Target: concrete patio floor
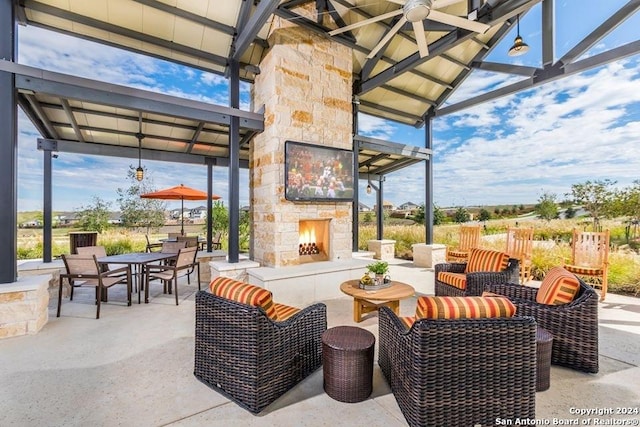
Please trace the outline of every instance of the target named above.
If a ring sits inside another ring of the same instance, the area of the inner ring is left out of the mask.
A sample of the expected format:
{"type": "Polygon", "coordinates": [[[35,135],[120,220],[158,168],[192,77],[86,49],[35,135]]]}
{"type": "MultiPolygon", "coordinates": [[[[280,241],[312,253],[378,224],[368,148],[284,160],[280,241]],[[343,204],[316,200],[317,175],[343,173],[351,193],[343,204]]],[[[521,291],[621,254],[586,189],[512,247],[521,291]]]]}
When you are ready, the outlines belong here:
{"type": "MultiPolygon", "coordinates": [[[[322,369],[318,370],[256,417],[201,383],[193,376],[194,296],[198,286],[181,279],[180,305],[176,306],[172,295],[163,295],[159,284],[152,284],[150,303],[125,307],[124,293],[112,292],[109,303],[102,306],[101,319],[95,320],[95,307],[91,302],[92,290],[78,290],[73,302],[63,299],[62,316],[55,318],[55,300],[50,303],[50,320],[39,334],[0,340],[0,426],[325,426],[404,426],[406,422],[378,366],[375,356],[373,393],[367,401],[353,404],[341,403],[330,398],[323,392],[322,369]]],[[[640,414],[624,415],[578,416],[575,410],[633,408],[640,411],[640,298],[608,294],[606,302],[600,304],[600,373],[587,374],[552,365],[550,389],[536,394],[536,419],[554,426],[554,419],[590,419],[589,425],[598,425],[595,419],[628,419],[638,425],[640,414]]],[[[391,272],[395,279],[411,283],[425,283],[433,294],[433,272],[402,260],[392,260],[391,272]]],[[[352,299],[345,297],[326,301],[329,327],[340,325],[355,325],[352,318],[352,299]]],[[[378,335],[377,314],[371,313],[358,325],[378,335]]],[[[411,315],[415,309],[415,297],[401,301],[401,314],[411,315]]]]}

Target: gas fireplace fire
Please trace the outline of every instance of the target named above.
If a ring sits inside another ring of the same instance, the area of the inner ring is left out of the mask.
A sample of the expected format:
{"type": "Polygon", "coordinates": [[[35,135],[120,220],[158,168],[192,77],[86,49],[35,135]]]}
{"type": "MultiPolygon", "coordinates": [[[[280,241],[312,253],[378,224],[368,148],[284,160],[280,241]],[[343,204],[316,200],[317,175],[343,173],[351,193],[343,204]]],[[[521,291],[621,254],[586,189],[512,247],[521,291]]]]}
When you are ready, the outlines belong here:
{"type": "Polygon", "coordinates": [[[301,220],[299,223],[299,254],[301,262],[309,262],[327,260],[329,247],[329,224],[330,220],[301,220]]]}

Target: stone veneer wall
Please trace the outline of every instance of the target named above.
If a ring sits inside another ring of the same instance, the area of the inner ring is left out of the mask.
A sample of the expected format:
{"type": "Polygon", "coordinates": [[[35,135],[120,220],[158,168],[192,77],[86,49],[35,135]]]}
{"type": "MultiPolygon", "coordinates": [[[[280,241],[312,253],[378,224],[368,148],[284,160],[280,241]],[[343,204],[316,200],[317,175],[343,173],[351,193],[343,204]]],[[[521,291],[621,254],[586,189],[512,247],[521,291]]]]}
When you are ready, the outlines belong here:
{"type": "Polygon", "coordinates": [[[285,174],[284,155],[285,141],[290,140],[352,150],[352,54],[351,49],[291,24],[277,17],[268,39],[270,48],[260,65],[261,74],[256,77],[253,89],[253,98],[256,108],[265,106],[265,130],[252,141],[250,156],[250,190],[253,226],[250,258],[264,265],[277,267],[299,264],[298,245],[299,241],[298,228],[299,220],[331,218],[329,260],[350,259],[352,254],[352,204],[347,202],[333,203],[293,203],[285,199],[284,188],[285,174]]]}
{"type": "Polygon", "coordinates": [[[0,285],[0,339],[10,337],[37,333],[48,321],[49,286],[52,279],[52,275],[39,275],[25,278],[19,278],[18,282],[0,285]]]}

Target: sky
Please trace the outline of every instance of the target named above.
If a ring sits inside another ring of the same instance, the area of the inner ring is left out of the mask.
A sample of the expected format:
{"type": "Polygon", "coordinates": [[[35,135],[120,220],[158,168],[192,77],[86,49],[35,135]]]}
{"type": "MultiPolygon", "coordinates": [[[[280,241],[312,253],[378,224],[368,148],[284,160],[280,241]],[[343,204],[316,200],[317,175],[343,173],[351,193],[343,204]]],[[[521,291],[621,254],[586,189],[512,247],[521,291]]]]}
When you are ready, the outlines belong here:
{"type": "MultiPolygon", "coordinates": [[[[555,194],[560,201],[568,197],[572,185],[587,181],[610,179],[620,188],[628,186],[640,177],[640,54],[606,65],[433,120],[434,203],[440,207],[527,204],[534,203],[544,194],[555,194]]],[[[228,83],[223,77],[37,28],[20,26],[19,31],[18,63],[40,68],[222,105],[228,105],[228,83]]],[[[128,168],[137,165],[136,160],[61,153],[53,162],[53,211],[72,211],[90,205],[95,195],[108,202],[113,210],[118,210],[116,189],[131,186],[126,177],[128,168]]],[[[624,4],[626,0],[556,0],[556,18],[559,23],[556,38],[556,58],[560,57],[624,4]],[[579,20],[572,13],[579,5],[581,10],[579,20]]],[[[18,151],[18,211],[43,210],[43,154],[36,150],[36,139],[40,136],[25,115],[20,112],[18,151]]],[[[485,60],[541,67],[540,4],[520,19],[520,34],[531,49],[523,56],[509,58],[506,54],[516,35],[515,27],[495,48],[485,60]]],[[[407,202],[424,203],[425,163],[421,163],[387,175],[384,185],[384,199],[398,205],[407,202]]],[[[143,160],[147,178],[159,189],[182,183],[206,191],[206,167],[143,160]]],[[[359,118],[359,134],[424,147],[424,130],[361,114],[359,118]]],[[[518,81],[519,77],[475,70],[447,102],[452,104],[464,99],[518,81]]],[[[580,58],[587,57],[640,39],[640,13],[636,13],[580,58]]],[[[215,167],[213,192],[228,201],[228,177],[226,168],[215,167]]],[[[240,205],[249,205],[248,170],[240,169],[240,205]]],[[[361,180],[360,202],[370,206],[375,205],[375,194],[365,194],[366,180],[361,180]]],[[[243,84],[241,90],[241,109],[250,110],[249,84],[243,84]]],[[[185,208],[198,206],[200,202],[189,202],[185,208]]],[[[169,202],[168,208],[180,207],[169,202]]]]}

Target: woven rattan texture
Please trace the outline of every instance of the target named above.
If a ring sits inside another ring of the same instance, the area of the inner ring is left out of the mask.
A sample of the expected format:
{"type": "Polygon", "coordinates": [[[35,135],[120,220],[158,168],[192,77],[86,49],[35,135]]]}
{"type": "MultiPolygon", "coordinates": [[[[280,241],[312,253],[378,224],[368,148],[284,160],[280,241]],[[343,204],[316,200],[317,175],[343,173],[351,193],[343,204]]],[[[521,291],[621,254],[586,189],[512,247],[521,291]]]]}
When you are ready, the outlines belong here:
{"type": "Polygon", "coordinates": [[[553,336],[552,356],[551,363],[568,367],[578,370],[593,373],[597,373],[599,369],[598,304],[598,296],[594,290],[579,278],[580,288],[577,295],[571,303],[560,305],[552,305],[540,304],[535,301],[538,288],[518,285],[514,282],[503,284],[492,284],[487,287],[489,291],[507,296],[517,307],[517,315],[534,317],[540,327],[548,330],[553,336]]]}
{"type": "Polygon", "coordinates": [[[501,272],[479,272],[466,274],[466,289],[463,290],[447,284],[438,280],[438,273],[442,271],[457,273],[464,273],[466,267],[466,263],[441,263],[435,265],[435,296],[481,296],[486,289],[486,285],[492,283],[502,283],[513,282],[517,283],[519,280],[519,260],[510,257],[507,269],[501,272]]]}
{"type": "Polygon", "coordinates": [[[194,375],[201,381],[251,412],[258,413],[322,365],[321,335],[327,329],[326,305],[319,303],[307,307],[283,322],[275,322],[268,318],[262,309],[242,304],[216,296],[201,290],[196,295],[195,360],[194,375]]]}
{"type": "Polygon", "coordinates": [[[551,333],[542,327],[538,327],[536,333],[537,380],[536,391],[544,391],[550,388],[550,371],[553,337],[551,333]]]}
{"type": "Polygon", "coordinates": [[[381,306],[379,313],[379,365],[388,382],[401,410],[410,426],[435,427],[446,427],[494,426],[496,418],[511,419],[535,418],[536,356],[536,324],[532,317],[520,317],[489,319],[424,319],[417,321],[409,332],[392,310],[381,306]]]}
{"type": "Polygon", "coordinates": [[[370,332],[361,328],[349,326],[339,326],[327,330],[322,334],[324,388],[326,393],[335,400],[352,403],[362,401],[368,398],[372,391],[372,384],[375,336],[370,332]]]}

